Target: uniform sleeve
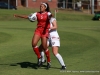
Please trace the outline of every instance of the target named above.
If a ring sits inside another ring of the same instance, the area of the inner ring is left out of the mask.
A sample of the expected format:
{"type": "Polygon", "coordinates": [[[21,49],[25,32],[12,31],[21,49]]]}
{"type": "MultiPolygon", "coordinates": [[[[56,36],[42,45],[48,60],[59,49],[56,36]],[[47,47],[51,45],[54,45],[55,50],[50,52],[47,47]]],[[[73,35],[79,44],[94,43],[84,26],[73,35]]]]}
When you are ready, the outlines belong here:
{"type": "Polygon", "coordinates": [[[48,12],[48,16],[52,15],[51,14],[51,12],[48,12]]]}
{"type": "Polygon", "coordinates": [[[51,23],[55,20],[57,20],[55,18],[51,18],[51,23]]]}
{"type": "Polygon", "coordinates": [[[36,21],[37,19],[36,14],[38,13],[33,13],[28,16],[28,17],[30,21],[36,21]]]}

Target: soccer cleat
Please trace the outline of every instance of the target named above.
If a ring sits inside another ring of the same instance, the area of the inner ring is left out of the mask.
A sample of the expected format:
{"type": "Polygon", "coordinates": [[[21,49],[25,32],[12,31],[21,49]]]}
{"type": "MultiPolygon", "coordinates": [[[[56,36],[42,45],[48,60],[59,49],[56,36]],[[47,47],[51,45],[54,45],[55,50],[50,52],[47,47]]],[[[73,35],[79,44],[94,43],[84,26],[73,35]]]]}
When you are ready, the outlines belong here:
{"type": "Polygon", "coordinates": [[[41,67],[42,65],[41,59],[42,58],[38,59],[37,65],[39,66],[37,67],[41,67]]]}
{"type": "Polygon", "coordinates": [[[47,68],[48,70],[51,66],[51,63],[49,61],[47,64],[47,68]]]}
{"type": "Polygon", "coordinates": [[[66,68],[66,66],[62,66],[61,70],[65,70],[66,68]]]}
{"type": "Polygon", "coordinates": [[[46,63],[46,60],[45,60],[43,61],[42,62],[42,63],[46,63]]]}
{"type": "Polygon", "coordinates": [[[45,62],[46,64],[46,60],[45,60],[41,62],[41,67],[45,62]]]}

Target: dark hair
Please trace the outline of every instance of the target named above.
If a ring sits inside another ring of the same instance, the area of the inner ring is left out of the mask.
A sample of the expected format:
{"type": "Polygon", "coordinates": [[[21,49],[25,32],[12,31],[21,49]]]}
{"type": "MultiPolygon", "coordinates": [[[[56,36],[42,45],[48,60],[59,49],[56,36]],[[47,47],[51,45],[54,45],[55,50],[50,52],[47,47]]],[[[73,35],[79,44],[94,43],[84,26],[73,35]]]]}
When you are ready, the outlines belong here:
{"type": "Polygon", "coordinates": [[[49,12],[51,12],[50,9],[48,2],[47,4],[46,2],[47,6],[46,11],[49,12]]]}

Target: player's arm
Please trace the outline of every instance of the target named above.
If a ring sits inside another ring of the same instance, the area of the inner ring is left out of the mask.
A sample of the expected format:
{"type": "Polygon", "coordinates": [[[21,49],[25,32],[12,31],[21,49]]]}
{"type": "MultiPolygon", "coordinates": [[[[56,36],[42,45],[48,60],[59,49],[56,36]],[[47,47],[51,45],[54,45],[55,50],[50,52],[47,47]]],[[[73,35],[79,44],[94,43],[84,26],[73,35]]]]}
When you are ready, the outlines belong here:
{"type": "Polygon", "coordinates": [[[20,15],[14,14],[14,17],[25,18],[23,19],[28,19],[28,16],[26,15],[20,15]]]}
{"type": "Polygon", "coordinates": [[[49,29],[53,30],[57,29],[57,24],[56,20],[53,20],[52,24],[53,26],[49,29]]]}
{"type": "Polygon", "coordinates": [[[23,19],[28,19],[32,22],[36,21],[37,20],[37,16],[36,15],[37,13],[33,13],[28,16],[26,15],[16,15],[15,13],[14,17],[25,18],[23,19]]]}

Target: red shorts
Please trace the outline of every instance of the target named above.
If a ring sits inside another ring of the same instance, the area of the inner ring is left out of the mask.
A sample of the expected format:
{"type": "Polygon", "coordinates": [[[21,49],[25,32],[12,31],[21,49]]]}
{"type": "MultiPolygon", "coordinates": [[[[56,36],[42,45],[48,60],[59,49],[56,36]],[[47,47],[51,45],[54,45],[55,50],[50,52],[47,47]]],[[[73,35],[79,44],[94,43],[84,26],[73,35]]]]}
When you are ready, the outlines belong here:
{"type": "Polygon", "coordinates": [[[36,28],[34,35],[35,34],[36,34],[40,36],[41,37],[47,37],[48,39],[49,33],[49,29],[41,28],[43,27],[40,27],[36,28]]]}

